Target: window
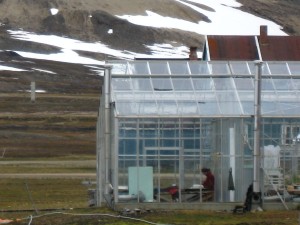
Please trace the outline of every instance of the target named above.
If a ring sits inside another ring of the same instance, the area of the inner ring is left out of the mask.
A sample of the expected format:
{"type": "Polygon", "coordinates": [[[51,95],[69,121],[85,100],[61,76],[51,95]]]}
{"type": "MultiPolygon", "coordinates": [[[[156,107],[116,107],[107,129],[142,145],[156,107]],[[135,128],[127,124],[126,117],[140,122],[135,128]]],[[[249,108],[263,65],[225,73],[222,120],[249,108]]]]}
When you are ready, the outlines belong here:
{"type": "Polygon", "coordinates": [[[282,144],[289,145],[295,144],[296,142],[300,142],[300,125],[283,125],[282,128],[282,144]]]}

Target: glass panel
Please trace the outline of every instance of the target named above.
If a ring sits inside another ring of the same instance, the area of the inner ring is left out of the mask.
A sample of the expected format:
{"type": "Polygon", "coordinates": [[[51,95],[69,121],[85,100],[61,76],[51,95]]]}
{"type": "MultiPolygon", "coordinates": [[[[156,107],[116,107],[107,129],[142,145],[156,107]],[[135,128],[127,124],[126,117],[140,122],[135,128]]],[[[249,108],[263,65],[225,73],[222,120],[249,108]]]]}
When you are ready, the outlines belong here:
{"type": "Polygon", "coordinates": [[[112,86],[113,90],[129,90],[133,89],[131,87],[131,83],[130,78],[113,78],[112,81],[112,86]]]}
{"type": "Polygon", "coordinates": [[[234,80],[236,87],[237,90],[254,90],[254,82],[252,78],[234,78],[234,80]]]}
{"type": "Polygon", "coordinates": [[[252,75],[255,75],[256,73],[257,68],[254,62],[248,62],[248,65],[250,69],[252,75]]]}
{"type": "Polygon", "coordinates": [[[119,91],[121,92],[114,92],[114,98],[116,102],[124,100],[129,101],[133,101],[131,100],[135,97],[134,96],[131,92],[123,92],[119,91]]]}
{"type": "Polygon", "coordinates": [[[277,102],[277,95],[275,91],[263,91],[261,94],[261,100],[267,102],[273,102],[273,103],[277,102]]]}
{"type": "Polygon", "coordinates": [[[300,79],[294,79],[293,77],[292,82],[295,90],[296,90],[300,91],[300,79]]]}
{"type": "Polygon", "coordinates": [[[135,138],[137,135],[136,122],[135,124],[131,124],[127,123],[125,124],[121,123],[119,129],[119,135],[120,137],[129,138],[127,137],[135,138]]]}
{"type": "Polygon", "coordinates": [[[243,101],[252,101],[254,105],[254,91],[239,91],[238,93],[240,101],[242,102],[243,101]]]}
{"type": "Polygon", "coordinates": [[[276,90],[289,90],[293,91],[294,87],[293,83],[291,79],[273,79],[273,80],[275,87],[276,90]]]}
{"type": "Polygon", "coordinates": [[[208,64],[205,62],[200,63],[195,61],[191,61],[189,62],[188,63],[190,68],[191,74],[195,74],[193,75],[199,74],[203,74],[203,75],[207,74],[211,74],[209,68],[208,69],[208,64]]]}
{"type": "Polygon", "coordinates": [[[292,75],[300,75],[300,63],[298,62],[299,63],[293,62],[289,62],[288,64],[292,75]]]}
{"type": "Polygon", "coordinates": [[[195,101],[189,102],[183,101],[185,102],[178,102],[178,114],[182,115],[195,114],[193,115],[198,114],[199,114],[197,105],[195,101]]]}
{"type": "Polygon", "coordinates": [[[298,97],[295,93],[291,92],[279,92],[278,95],[278,102],[280,102],[285,103],[290,105],[290,107],[295,108],[295,106],[299,105],[299,102],[298,97]]]}
{"type": "Polygon", "coordinates": [[[111,73],[114,74],[126,74],[127,70],[127,63],[125,60],[124,62],[120,63],[122,62],[116,63],[112,63],[113,66],[112,67],[111,73]]]}
{"type": "Polygon", "coordinates": [[[155,75],[156,74],[162,74],[160,75],[166,74],[170,74],[169,71],[167,63],[167,61],[163,62],[157,62],[149,61],[150,71],[150,73],[155,75]]]}
{"type": "Polygon", "coordinates": [[[300,104],[283,103],[281,103],[283,102],[279,103],[279,107],[280,107],[283,113],[283,115],[287,116],[288,115],[295,116],[299,116],[300,106],[300,104]]]}
{"type": "Polygon", "coordinates": [[[148,63],[146,62],[136,62],[136,61],[133,63],[128,64],[130,65],[130,67],[132,74],[149,74],[149,70],[148,63]]]}
{"type": "Polygon", "coordinates": [[[195,90],[213,90],[214,85],[212,84],[214,84],[211,78],[196,78],[192,79],[192,80],[194,87],[195,90]]]}
{"type": "Polygon", "coordinates": [[[263,115],[269,115],[267,114],[276,115],[280,115],[282,114],[281,110],[280,110],[275,102],[266,101],[262,101],[261,107],[261,111],[263,115]]]}
{"type": "Polygon", "coordinates": [[[195,92],[198,105],[200,112],[201,115],[216,115],[220,114],[219,108],[217,104],[216,96],[214,92],[195,92]]]}
{"type": "Polygon", "coordinates": [[[118,102],[118,104],[116,104],[116,107],[117,115],[125,115],[123,116],[132,115],[137,115],[137,113],[138,105],[135,103],[129,102],[125,102],[125,101],[123,102],[118,102]]]}
{"type": "Polygon", "coordinates": [[[171,69],[171,74],[178,75],[183,75],[190,74],[188,69],[187,62],[183,61],[182,62],[180,61],[169,61],[170,71],[171,69]]]}
{"type": "Polygon", "coordinates": [[[274,63],[268,63],[270,71],[272,75],[289,75],[289,73],[288,69],[286,65],[286,63],[283,63],[278,62],[274,63]]]}
{"type": "Polygon", "coordinates": [[[172,91],[173,89],[172,87],[170,78],[152,78],[153,88],[156,91],[172,91]]]}
{"type": "Polygon", "coordinates": [[[205,104],[209,102],[216,102],[216,97],[214,92],[208,92],[202,91],[204,92],[195,92],[195,98],[199,105],[200,104],[205,104]]]}
{"type": "MultiPolygon", "coordinates": [[[[178,101],[191,101],[195,99],[195,97],[194,92],[175,92],[175,99],[178,101]]],[[[195,101],[194,102],[195,104],[195,101]]]]}
{"type": "MultiPolygon", "coordinates": [[[[154,121],[149,123],[147,120],[143,125],[142,130],[141,128],[140,135],[141,137],[152,138],[157,138],[158,134],[158,128],[157,130],[158,124],[154,121]]],[[[147,140],[145,140],[145,145],[146,147],[149,146],[151,147],[155,145],[155,141],[147,140]]]]}
{"type": "Polygon", "coordinates": [[[177,113],[177,105],[175,101],[160,101],[156,104],[158,104],[158,114],[163,115],[176,115],[177,113]]]}
{"type": "Polygon", "coordinates": [[[262,79],[261,82],[261,86],[262,90],[274,90],[273,84],[271,79],[262,79]]]}
{"type": "Polygon", "coordinates": [[[136,79],[132,79],[132,83],[134,91],[135,90],[148,91],[152,90],[152,88],[151,83],[149,78],[134,78],[136,79]]]}
{"type": "Polygon", "coordinates": [[[225,62],[210,62],[210,65],[212,69],[212,74],[217,75],[230,74],[230,71],[227,63],[225,62]]]}
{"type": "Polygon", "coordinates": [[[217,103],[218,102],[207,102],[205,103],[198,103],[198,106],[200,111],[200,115],[208,115],[206,116],[215,115],[220,115],[220,111],[218,106],[217,103]]]}
{"type": "Polygon", "coordinates": [[[157,101],[166,100],[170,100],[175,101],[175,96],[173,92],[155,92],[155,98],[157,101]]]}
{"type": "Polygon", "coordinates": [[[139,103],[139,114],[142,115],[156,115],[157,113],[157,105],[155,101],[143,101],[139,103]]]}
{"type": "MultiPolygon", "coordinates": [[[[262,75],[269,75],[270,73],[268,67],[268,66],[265,62],[262,66],[262,75]]],[[[256,72],[255,73],[256,75],[256,72]]]]}
{"type": "Polygon", "coordinates": [[[241,109],[239,104],[238,103],[236,96],[234,92],[217,92],[217,97],[220,107],[221,113],[224,114],[240,115],[241,113],[241,109]]]}
{"type": "Polygon", "coordinates": [[[246,115],[253,115],[254,113],[254,93],[252,90],[251,92],[245,91],[239,91],[238,93],[241,104],[243,109],[243,113],[246,115]]]}
{"type": "Polygon", "coordinates": [[[221,90],[234,90],[232,79],[233,78],[213,78],[214,83],[216,91],[221,90]]]}
{"type": "Polygon", "coordinates": [[[243,110],[244,115],[254,115],[254,105],[253,101],[242,101],[241,103],[243,110]]]}
{"type": "Polygon", "coordinates": [[[174,90],[192,90],[192,88],[191,79],[189,78],[181,78],[183,79],[177,78],[172,78],[173,86],[174,86],[174,90]]]}
{"type": "Polygon", "coordinates": [[[126,100],[132,99],[130,100],[135,101],[133,100],[137,101],[140,101],[142,103],[144,101],[154,100],[156,99],[156,95],[153,94],[153,92],[144,92],[140,91],[142,92],[135,92],[134,95],[128,95],[126,96],[130,96],[132,97],[126,100]]]}
{"type": "Polygon", "coordinates": [[[247,62],[230,62],[230,65],[232,69],[233,74],[236,75],[249,75],[250,73],[250,72],[248,68],[247,62]]]}

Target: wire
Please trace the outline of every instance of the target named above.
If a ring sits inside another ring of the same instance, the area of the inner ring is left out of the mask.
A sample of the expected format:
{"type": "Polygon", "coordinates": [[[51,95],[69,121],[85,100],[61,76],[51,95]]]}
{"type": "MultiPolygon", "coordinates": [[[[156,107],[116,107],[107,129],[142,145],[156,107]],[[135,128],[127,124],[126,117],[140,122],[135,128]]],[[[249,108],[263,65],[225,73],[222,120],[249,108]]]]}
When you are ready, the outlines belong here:
{"type": "Polygon", "coordinates": [[[28,225],[30,225],[32,221],[32,215],[30,215],[30,219],[28,223],[28,225]]]}
{"type": "Polygon", "coordinates": [[[29,217],[23,218],[21,220],[29,219],[29,221],[28,225],[30,225],[33,219],[36,218],[58,214],[66,215],[79,216],[105,216],[109,217],[125,219],[138,221],[143,222],[148,224],[157,225],[171,225],[169,224],[162,224],[156,223],[141,219],[124,216],[119,215],[105,214],[85,214],[71,213],[57,212],[53,212],[51,213],[47,213],[40,215],[34,216],[30,215],[29,217]]]}

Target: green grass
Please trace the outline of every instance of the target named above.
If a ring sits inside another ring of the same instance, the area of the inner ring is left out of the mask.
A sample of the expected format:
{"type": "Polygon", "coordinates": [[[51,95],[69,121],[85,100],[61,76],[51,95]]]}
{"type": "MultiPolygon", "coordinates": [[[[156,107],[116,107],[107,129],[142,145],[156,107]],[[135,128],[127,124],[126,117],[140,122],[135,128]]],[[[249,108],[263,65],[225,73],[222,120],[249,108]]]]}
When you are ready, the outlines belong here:
{"type": "Polygon", "coordinates": [[[33,210],[70,208],[87,207],[88,203],[88,187],[81,184],[82,180],[78,179],[0,179],[0,211],[13,210],[24,210],[31,209],[33,210]]]}

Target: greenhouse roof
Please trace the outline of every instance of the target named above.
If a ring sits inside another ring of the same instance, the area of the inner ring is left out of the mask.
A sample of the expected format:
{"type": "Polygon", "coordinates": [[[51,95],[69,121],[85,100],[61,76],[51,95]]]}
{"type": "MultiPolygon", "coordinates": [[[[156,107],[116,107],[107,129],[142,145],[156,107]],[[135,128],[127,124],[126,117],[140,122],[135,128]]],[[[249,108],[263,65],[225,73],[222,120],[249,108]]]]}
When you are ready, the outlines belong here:
{"type": "MultiPolygon", "coordinates": [[[[226,62],[224,61],[213,61],[209,62],[199,61],[181,61],[177,60],[169,61],[164,60],[160,61],[114,61],[109,63],[112,65],[111,78],[111,101],[115,103],[115,110],[116,116],[123,117],[248,117],[254,115],[254,85],[256,69],[255,62],[237,61],[226,62]]],[[[300,117],[300,62],[264,62],[262,67],[261,96],[261,108],[262,116],[267,117],[300,117]]]]}

